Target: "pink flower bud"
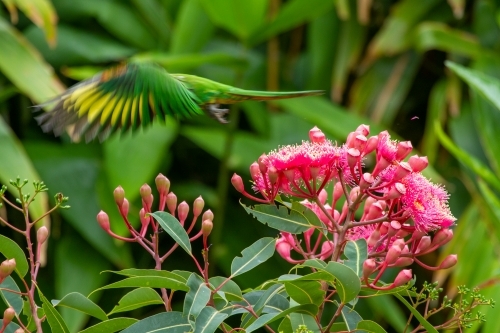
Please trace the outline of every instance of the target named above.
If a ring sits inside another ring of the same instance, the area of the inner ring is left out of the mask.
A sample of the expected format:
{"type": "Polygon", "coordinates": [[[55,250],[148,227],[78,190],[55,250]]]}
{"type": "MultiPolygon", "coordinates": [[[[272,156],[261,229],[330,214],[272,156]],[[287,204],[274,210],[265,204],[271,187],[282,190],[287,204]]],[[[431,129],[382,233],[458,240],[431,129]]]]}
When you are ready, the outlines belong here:
{"type": "Polygon", "coordinates": [[[352,188],[349,194],[350,200],[353,201],[357,199],[357,198],[360,194],[360,190],[359,186],[357,186],[352,188]]]}
{"type": "Polygon", "coordinates": [[[412,258],[408,257],[399,257],[394,264],[390,265],[392,267],[405,267],[411,265],[414,261],[412,258]]]}
{"type": "Polygon", "coordinates": [[[294,182],[295,176],[295,169],[287,169],[289,170],[284,170],[283,173],[289,182],[294,182]]]}
{"type": "Polygon", "coordinates": [[[17,329],[13,332],[16,333],[25,333],[24,329],[20,327],[20,328],[17,329]]]}
{"type": "Polygon", "coordinates": [[[207,210],[207,212],[206,210],[202,216],[202,220],[205,221],[203,220],[208,220],[213,221],[214,217],[214,215],[211,210],[207,210]]]}
{"type": "Polygon", "coordinates": [[[48,230],[46,226],[41,226],[37,231],[37,240],[38,244],[43,244],[47,239],[49,235],[49,234],[48,230]]]}
{"type": "Polygon", "coordinates": [[[386,256],[385,260],[388,265],[394,264],[396,261],[400,256],[402,251],[400,247],[398,246],[392,245],[389,249],[386,256]]]}
{"type": "Polygon", "coordinates": [[[373,176],[376,177],[378,176],[380,172],[384,170],[389,166],[392,164],[383,157],[381,155],[380,157],[377,161],[374,169],[372,173],[373,176]]]}
{"type": "Polygon", "coordinates": [[[452,255],[448,255],[440,264],[438,269],[447,269],[452,267],[457,264],[458,258],[456,254],[450,254],[452,255]]]}
{"type": "Polygon", "coordinates": [[[421,238],[416,250],[413,252],[416,254],[420,253],[424,253],[426,250],[430,248],[431,244],[431,237],[429,236],[424,236],[421,238]]]}
{"type": "Polygon", "coordinates": [[[370,207],[367,215],[366,216],[365,220],[372,220],[381,217],[383,214],[383,210],[379,202],[374,202],[370,207]]]}
{"type": "Polygon", "coordinates": [[[393,284],[391,285],[395,288],[403,285],[409,282],[412,278],[412,271],[411,269],[407,269],[399,272],[395,279],[393,284]]]}
{"type": "Polygon", "coordinates": [[[388,236],[391,237],[395,235],[401,228],[401,226],[400,222],[394,220],[389,223],[388,236]]]}
{"type": "Polygon", "coordinates": [[[367,137],[361,134],[357,134],[352,141],[353,145],[352,149],[353,147],[361,152],[363,152],[367,143],[367,137]]]}
{"type": "Polygon", "coordinates": [[[324,205],[326,203],[327,197],[328,195],[326,190],[324,189],[323,189],[319,192],[318,196],[318,200],[319,198],[320,203],[324,205]]]}
{"type": "Polygon", "coordinates": [[[124,189],[120,186],[118,186],[114,191],[113,193],[114,199],[119,208],[120,207],[124,204],[123,203],[125,197],[125,194],[124,189]]]}
{"type": "Polygon", "coordinates": [[[261,177],[261,174],[259,164],[256,162],[255,162],[251,164],[249,169],[252,180],[255,181],[261,177]]]}
{"type": "Polygon", "coordinates": [[[408,163],[411,167],[414,173],[415,172],[419,172],[426,168],[428,165],[429,164],[428,159],[426,156],[419,157],[418,155],[414,155],[409,158],[408,163]]]}
{"type": "Polygon", "coordinates": [[[291,258],[291,246],[286,240],[284,237],[280,237],[276,242],[276,250],[280,256],[286,260],[292,259],[291,258]]]}
{"type": "Polygon", "coordinates": [[[268,169],[267,165],[268,161],[268,159],[267,155],[263,154],[259,157],[257,164],[258,162],[259,169],[262,174],[264,174],[266,173],[268,169]]]}
{"type": "Polygon", "coordinates": [[[344,194],[343,190],[342,185],[340,182],[336,182],[338,183],[335,183],[333,192],[334,202],[337,202],[343,195],[344,194]]]}
{"type": "Polygon", "coordinates": [[[376,148],[378,144],[379,138],[378,140],[378,136],[372,136],[369,138],[368,139],[363,152],[363,156],[368,154],[374,151],[376,148]]]}
{"type": "Polygon", "coordinates": [[[376,270],[377,266],[377,265],[374,259],[366,259],[363,264],[363,275],[364,279],[366,279],[376,270]]]}
{"type": "Polygon", "coordinates": [[[360,154],[359,150],[354,148],[350,148],[347,152],[347,161],[350,168],[354,168],[356,166],[361,154],[360,154]]]}
{"type": "Polygon", "coordinates": [[[143,229],[148,227],[147,226],[149,225],[150,221],[150,217],[145,214],[147,214],[144,208],[141,208],[139,214],[141,224],[143,229]]]}
{"type": "Polygon", "coordinates": [[[412,145],[410,141],[406,141],[402,142],[399,142],[397,145],[397,150],[395,158],[398,161],[402,161],[412,150],[412,145]]]}
{"type": "Polygon", "coordinates": [[[128,199],[125,198],[123,202],[121,208],[120,206],[120,210],[124,216],[127,216],[129,211],[129,203],[128,199]]]}
{"type": "Polygon", "coordinates": [[[180,222],[183,223],[186,219],[189,212],[189,205],[184,201],[178,205],[177,211],[177,215],[180,222]]]}
{"type": "Polygon", "coordinates": [[[291,234],[287,232],[283,232],[281,233],[283,240],[284,238],[287,242],[293,246],[294,245],[296,245],[295,240],[291,234]]]}
{"type": "Polygon", "coordinates": [[[272,185],[275,185],[278,181],[279,176],[277,171],[275,167],[274,166],[270,166],[268,170],[268,176],[269,180],[272,185]]]}
{"type": "Polygon", "coordinates": [[[110,224],[108,215],[103,211],[101,210],[97,215],[97,220],[99,224],[103,230],[108,231],[110,230],[110,224]]]}
{"type": "Polygon", "coordinates": [[[364,173],[361,177],[359,187],[363,190],[369,188],[373,183],[375,179],[374,178],[371,174],[372,173],[364,173]]]}
{"type": "Polygon", "coordinates": [[[311,142],[316,143],[321,143],[325,142],[326,138],[324,134],[320,129],[315,126],[314,128],[309,131],[309,138],[311,142]]]}
{"type": "Polygon", "coordinates": [[[208,237],[210,234],[213,228],[213,224],[212,220],[210,220],[206,219],[208,220],[203,220],[201,230],[202,228],[202,233],[204,237],[208,237]]]}
{"type": "Polygon", "coordinates": [[[435,234],[432,240],[432,246],[438,247],[443,245],[449,242],[453,237],[453,231],[450,229],[444,228],[446,229],[441,229],[435,233],[435,234]]]}
{"type": "Polygon", "coordinates": [[[155,179],[155,183],[159,194],[166,195],[169,191],[170,187],[170,183],[169,179],[162,174],[160,173],[155,179]]]}
{"type": "Polygon", "coordinates": [[[405,177],[413,171],[409,163],[405,162],[400,162],[392,179],[392,181],[398,181],[405,177]]]}
{"type": "Polygon", "coordinates": [[[372,197],[367,197],[365,201],[364,210],[363,208],[363,213],[364,215],[368,214],[370,208],[373,203],[377,202],[377,199],[376,199],[372,197]]]}
{"type": "Polygon", "coordinates": [[[15,259],[6,259],[8,260],[4,260],[0,265],[0,283],[14,271],[16,267],[16,263],[15,259]]]}
{"type": "Polygon", "coordinates": [[[401,183],[395,183],[394,185],[390,187],[389,191],[384,197],[384,199],[389,200],[397,199],[406,194],[406,186],[401,183]]]}
{"type": "Polygon", "coordinates": [[[404,239],[396,239],[393,243],[392,245],[394,246],[398,246],[403,252],[403,248],[404,249],[406,245],[404,239]]]}
{"type": "Polygon", "coordinates": [[[331,257],[334,249],[334,245],[332,241],[326,241],[324,242],[323,242],[320,255],[320,260],[325,260],[331,257]]]}
{"type": "Polygon", "coordinates": [[[380,231],[377,229],[375,229],[370,235],[367,241],[368,246],[372,247],[376,245],[376,244],[379,240],[381,236],[380,231]]]}
{"type": "Polygon", "coordinates": [[[172,215],[176,212],[175,211],[177,204],[177,197],[173,192],[169,192],[166,197],[166,201],[167,207],[169,211],[172,215]]]}
{"type": "Polygon", "coordinates": [[[151,188],[148,184],[143,184],[140,189],[140,194],[143,200],[149,199],[149,197],[152,193],[151,188]]]}
{"type": "MultiPolygon", "coordinates": [[[[317,178],[319,175],[321,168],[312,166],[308,168],[310,175],[312,179],[317,179],[317,178]]],[[[306,178],[308,177],[304,177],[304,179],[306,178]]]]}
{"type": "Polygon", "coordinates": [[[6,327],[14,318],[16,314],[14,308],[10,307],[6,308],[3,315],[3,326],[6,327]]]}
{"type": "Polygon", "coordinates": [[[204,207],[204,201],[202,197],[200,196],[194,200],[193,207],[193,214],[196,218],[197,217],[201,214],[204,207]]]}
{"type": "Polygon", "coordinates": [[[365,136],[369,135],[370,131],[370,126],[368,125],[362,124],[357,127],[356,132],[360,132],[361,134],[365,136]]]}
{"type": "MultiPolygon", "coordinates": [[[[331,226],[331,222],[328,216],[321,210],[319,212],[319,217],[320,219],[325,225],[330,226],[331,226]]],[[[332,209],[330,205],[329,204],[325,204],[324,207],[328,214],[331,216],[332,212],[332,209]]]]}
{"type": "Polygon", "coordinates": [[[245,192],[243,181],[241,176],[240,176],[235,173],[234,173],[231,179],[231,182],[233,186],[237,191],[241,193],[245,192]]]}

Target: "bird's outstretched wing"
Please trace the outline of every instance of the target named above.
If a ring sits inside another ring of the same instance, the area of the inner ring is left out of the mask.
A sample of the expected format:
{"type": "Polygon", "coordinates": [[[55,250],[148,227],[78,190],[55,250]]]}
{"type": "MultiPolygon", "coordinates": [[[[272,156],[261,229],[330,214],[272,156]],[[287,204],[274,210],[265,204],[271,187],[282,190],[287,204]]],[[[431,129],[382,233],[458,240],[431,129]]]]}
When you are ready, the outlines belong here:
{"type": "Polygon", "coordinates": [[[55,135],[61,135],[69,125],[73,125],[71,137],[76,141],[83,135],[87,142],[97,137],[102,141],[110,134],[120,129],[123,133],[130,129],[134,130],[140,127],[149,125],[155,116],[163,120],[166,115],[185,117],[195,114],[203,114],[203,110],[199,106],[198,98],[184,84],[173,77],[164,69],[154,64],[146,63],[129,63],[106,70],[87,80],[80,82],[52,100],[44,104],[38,106],[38,108],[55,104],[51,111],[45,112],[36,118],[44,131],[53,131],[55,135]]]}

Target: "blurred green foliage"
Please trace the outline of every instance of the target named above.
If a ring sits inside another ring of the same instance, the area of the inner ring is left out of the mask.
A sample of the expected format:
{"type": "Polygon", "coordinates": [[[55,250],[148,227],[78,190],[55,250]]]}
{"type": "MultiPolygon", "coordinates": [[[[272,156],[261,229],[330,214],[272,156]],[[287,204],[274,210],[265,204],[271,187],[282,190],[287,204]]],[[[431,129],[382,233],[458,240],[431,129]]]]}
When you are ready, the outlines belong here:
{"type": "MultiPolygon", "coordinates": [[[[71,209],[52,216],[47,263],[40,276],[40,285],[48,297],[59,299],[71,291],[86,294],[109,281],[110,276],[99,274],[102,270],[131,267],[150,267],[152,261],[136,247],[115,242],[100,229],[94,218],[101,208],[109,212],[115,230],[125,232],[112,198],[113,188],[122,185],[135,213],[140,208],[139,187],[161,172],[172,180],[172,189],[181,200],[193,201],[200,193],[215,213],[211,267],[215,273],[228,274],[231,258],[259,237],[276,235],[246,214],[238,203],[239,197],[228,182],[233,172],[248,176],[248,166],[261,154],[282,145],[300,142],[316,124],[332,139],[340,142],[361,123],[370,124],[374,132],[384,128],[400,138],[411,141],[420,154],[427,155],[435,171],[433,181],[443,181],[451,194],[450,207],[458,218],[454,241],[440,254],[459,253],[459,263],[455,269],[438,272],[433,276],[419,274],[417,281],[438,279],[453,296],[457,285],[481,286],[483,295],[500,300],[499,274],[500,212],[499,188],[490,181],[500,174],[500,156],[498,94],[490,96],[453,67],[456,73],[445,66],[446,59],[494,77],[500,77],[500,2],[491,0],[354,1],[342,0],[51,0],[4,0],[0,10],[0,182],[4,184],[16,177],[44,180],[50,190],[49,196],[39,198],[31,213],[36,216],[46,209],[53,194],[60,191],[70,198],[71,209]],[[157,124],[146,131],[113,138],[103,143],[73,144],[64,135],[61,139],[43,133],[34,120],[31,105],[45,102],[70,85],[111,64],[133,57],[160,62],[168,71],[192,73],[242,88],[280,90],[325,89],[325,96],[283,101],[269,104],[250,102],[233,107],[227,127],[205,116],[180,122],[172,118],[165,126],[157,124]],[[470,91],[458,75],[474,87],[470,91]]],[[[405,311],[394,298],[380,297],[357,305],[361,315],[398,331],[405,325],[405,311]]],[[[239,282],[251,281],[253,285],[287,271],[290,266],[277,258],[266,263],[258,275],[241,275],[239,282]]],[[[62,312],[73,332],[92,323],[85,316],[65,308],[62,312]]],[[[108,291],[92,295],[104,309],[111,310],[121,295],[108,291]]],[[[500,332],[499,309],[488,309],[484,332],[500,332]]],[[[165,265],[164,269],[190,269],[194,268],[180,251],[165,265]]],[[[151,307],[133,316],[142,317],[162,309],[151,307]]],[[[11,221],[20,217],[10,210],[2,211],[11,221]]],[[[427,264],[439,262],[440,258],[428,257],[427,264]]],[[[1,234],[12,236],[4,227],[1,234]]]]}

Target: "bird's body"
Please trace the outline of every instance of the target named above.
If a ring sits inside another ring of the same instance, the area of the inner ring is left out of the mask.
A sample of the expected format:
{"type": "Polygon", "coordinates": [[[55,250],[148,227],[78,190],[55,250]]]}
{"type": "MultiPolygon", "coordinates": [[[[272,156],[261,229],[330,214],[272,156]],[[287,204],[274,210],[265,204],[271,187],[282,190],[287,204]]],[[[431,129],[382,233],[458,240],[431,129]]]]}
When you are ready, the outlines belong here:
{"type": "Polygon", "coordinates": [[[221,122],[225,122],[224,117],[228,110],[218,108],[220,104],[230,104],[246,100],[270,100],[322,94],[322,91],[280,92],[250,91],[237,88],[197,76],[185,74],[170,74],[163,68],[151,63],[128,63],[103,71],[90,79],[80,82],[44,105],[55,103],[54,109],[37,117],[39,123],[44,131],[52,131],[57,135],[62,134],[68,126],[73,125],[72,138],[77,139],[84,135],[87,142],[97,137],[102,141],[110,134],[118,130],[123,132],[151,124],[154,118],[164,119],[166,115],[185,117],[206,112],[221,122]]]}

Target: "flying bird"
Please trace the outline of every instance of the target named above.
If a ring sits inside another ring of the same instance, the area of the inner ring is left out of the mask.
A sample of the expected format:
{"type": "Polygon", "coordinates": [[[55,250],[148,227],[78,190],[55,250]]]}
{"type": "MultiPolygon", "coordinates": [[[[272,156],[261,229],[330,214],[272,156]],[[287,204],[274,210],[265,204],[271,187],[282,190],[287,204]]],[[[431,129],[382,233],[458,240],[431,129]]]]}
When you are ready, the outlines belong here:
{"type": "Polygon", "coordinates": [[[89,79],[72,86],[60,95],[46,103],[36,106],[40,109],[45,106],[55,105],[51,110],[36,117],[39,124],[45,132],[53,131],[56,136],[60,135],[71,125],[70,136],[75,142],[84,136],[87,142],[97,137],[102,141],[116,131],[126,132],[150,125],[155,118],[162,120],[167,116],[176,116],[180,118],[206,113],[222,123],[226,122],[224,117],[228,109],[220,108],[220,104],[231,104],[246,100],[265,101],[323,94],[321,90],[289,92],[271,92],[246,90],[219,83],[205,78],[186,74],[170,74],[162,67],[153,63],[143,62],[129,62],[106,70],[89,79]]]}

